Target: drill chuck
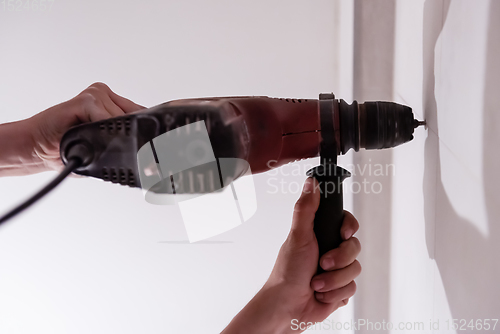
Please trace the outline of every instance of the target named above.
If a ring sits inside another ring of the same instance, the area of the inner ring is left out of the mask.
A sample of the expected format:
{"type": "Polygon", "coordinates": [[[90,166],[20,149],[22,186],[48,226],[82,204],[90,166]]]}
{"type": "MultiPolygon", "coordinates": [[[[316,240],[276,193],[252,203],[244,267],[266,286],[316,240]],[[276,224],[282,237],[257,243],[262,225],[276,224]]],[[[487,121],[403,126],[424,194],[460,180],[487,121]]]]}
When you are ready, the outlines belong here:
{"type": "Polygon", "coordinates": [[[351,148],[357,151],[361,148],[370,149],[381,149],[394,147],[409,141],[413,139],[414,128],[424,123],[415,120],[412,111],[410,107],[390,102],[366,102],[360,105],[355,101],[350,105],[343,100],[338,101],[339,128],[335,130],[340,133],[340,140],[337,144],[340,152],[344,154],[351,148]]]}

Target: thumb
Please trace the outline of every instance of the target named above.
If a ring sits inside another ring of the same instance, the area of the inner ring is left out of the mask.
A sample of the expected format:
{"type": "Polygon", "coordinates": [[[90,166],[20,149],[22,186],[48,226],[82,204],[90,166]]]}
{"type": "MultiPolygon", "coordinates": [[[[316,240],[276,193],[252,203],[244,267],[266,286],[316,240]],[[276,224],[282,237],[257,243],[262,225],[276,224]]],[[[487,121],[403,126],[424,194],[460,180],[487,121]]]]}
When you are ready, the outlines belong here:
{"type": "Polygon", "coordinates": [[[295,205],[292,222],[292,231],[296,232],[300,235],[307,233],[311,233],[313,230],[314,220],[315,214],[318,208],[320,200],[320,193],[317,180],[314,178],[307,178],[304,184],[301,195],[295,205]]]}

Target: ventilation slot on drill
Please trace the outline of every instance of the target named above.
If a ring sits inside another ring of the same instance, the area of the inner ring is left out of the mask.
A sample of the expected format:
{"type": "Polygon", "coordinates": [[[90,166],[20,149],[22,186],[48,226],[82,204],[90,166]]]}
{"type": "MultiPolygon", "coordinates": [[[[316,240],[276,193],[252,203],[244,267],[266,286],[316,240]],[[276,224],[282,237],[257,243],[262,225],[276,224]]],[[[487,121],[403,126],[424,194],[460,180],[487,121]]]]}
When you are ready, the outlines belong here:
{"type": "Polygon", "coordinates": [[[102,179],[105,181],[110,181],[113,183],[118,183],[122,185],[127,185],[131,187],[135,187],[136,185],[134,173],[133,169],[117,168],[113,168],[103,167],[102,172],[102,179]]]}
{"type": "Polygon", "coordinates": [[[110,121],[111,122],[107,122],[107,129],[109,134],[113,134],[114,130],[113,132],[114,128],[114,122],[110,121]]]}
{"type": "Polygon", "coordinates": [[[118,183],[118,175],[115,168],[111,168],[110,170],[111,178],[111,182],[116,183],[118,183]]]}
{"type": "Polygon", "coordinates": [[[287,98],[279,98],[279,100],[291,103],[299,103],[306,102],[309,100],[305,99],[301,99],[287,98]]]}
{"type": "Polygon", "coordinates": [[[175,117],[171,114],[166,114],[164,117],[165,127],[166,125],[166,130],[167,132],[176,127],[174,126],[173,126],[175,122],[175,117]]]}
{"type": "Polygon", "coordinates": [[[126,118],[124,122],[125,126],[125,132],[126,136],[129,136],[131,131],[131,122],[130,118],[126,118]]]}
{"type": "Polygon", "coordinates": [[[119,170],[119,183],[122,185],[127,185],[128,183],[128,175],[125,171],[125,169],[121,168],[119,170]]]}
{"type": "Polygon", "coordinates": [[[128,185],[132,187],[136,186],[135,185],[135,179],[133,171],[130,169],[128,169],[128,185]]]}
{"type": "Polygon", "coordinates": [[[116,120],[118,121],[106,121],[99,123],[99,127],[102,132],[107,132],[108,135],[113,135],[118,133],[122,130],[123,126],[123,124],[121,120],[116,120]]]}
{"type": "Polygon", "coordinates": [[[102,173],[102,177],[104,181],[110,181],[109,174],[107,167],[103,167],[102,173]]]}

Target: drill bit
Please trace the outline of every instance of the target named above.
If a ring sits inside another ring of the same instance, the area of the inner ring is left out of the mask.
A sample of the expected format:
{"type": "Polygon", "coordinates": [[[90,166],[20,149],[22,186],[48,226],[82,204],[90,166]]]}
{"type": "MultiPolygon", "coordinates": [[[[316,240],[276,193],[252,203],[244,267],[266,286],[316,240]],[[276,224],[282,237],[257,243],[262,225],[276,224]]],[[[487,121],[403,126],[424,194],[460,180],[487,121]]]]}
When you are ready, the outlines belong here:
{"type": "Polygon", "coordinates": [[[421,121],[414,119],[414,128],[416,128],[422,125],[425,126],[426,126],[426,121],[421,121]]]}

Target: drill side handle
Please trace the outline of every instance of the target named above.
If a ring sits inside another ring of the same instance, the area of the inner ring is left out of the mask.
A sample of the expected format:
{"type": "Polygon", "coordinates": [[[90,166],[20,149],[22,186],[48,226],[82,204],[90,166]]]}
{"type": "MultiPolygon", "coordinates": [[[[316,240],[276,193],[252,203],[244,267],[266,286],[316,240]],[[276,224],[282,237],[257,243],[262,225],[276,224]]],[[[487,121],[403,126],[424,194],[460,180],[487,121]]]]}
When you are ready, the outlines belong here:
{"type": "MultiPolygon", "coordinates": [[[[340,231],[343,221],[344,216],[343,203],[343,194],[342,183],[345,178],[351,176],[348,171],[332,163],[327,163],[315,167],[307,172],[307,176],[313,177],[318,181],[321,199],[318,209],[315,215],[314,224],[314,230],[318,244],[319,252],[319,259],[326,253],[331,250],[338,247],[342,241],[340,231]]],[[[324,272],[318,262],[317,274],[324,272]]]]}

